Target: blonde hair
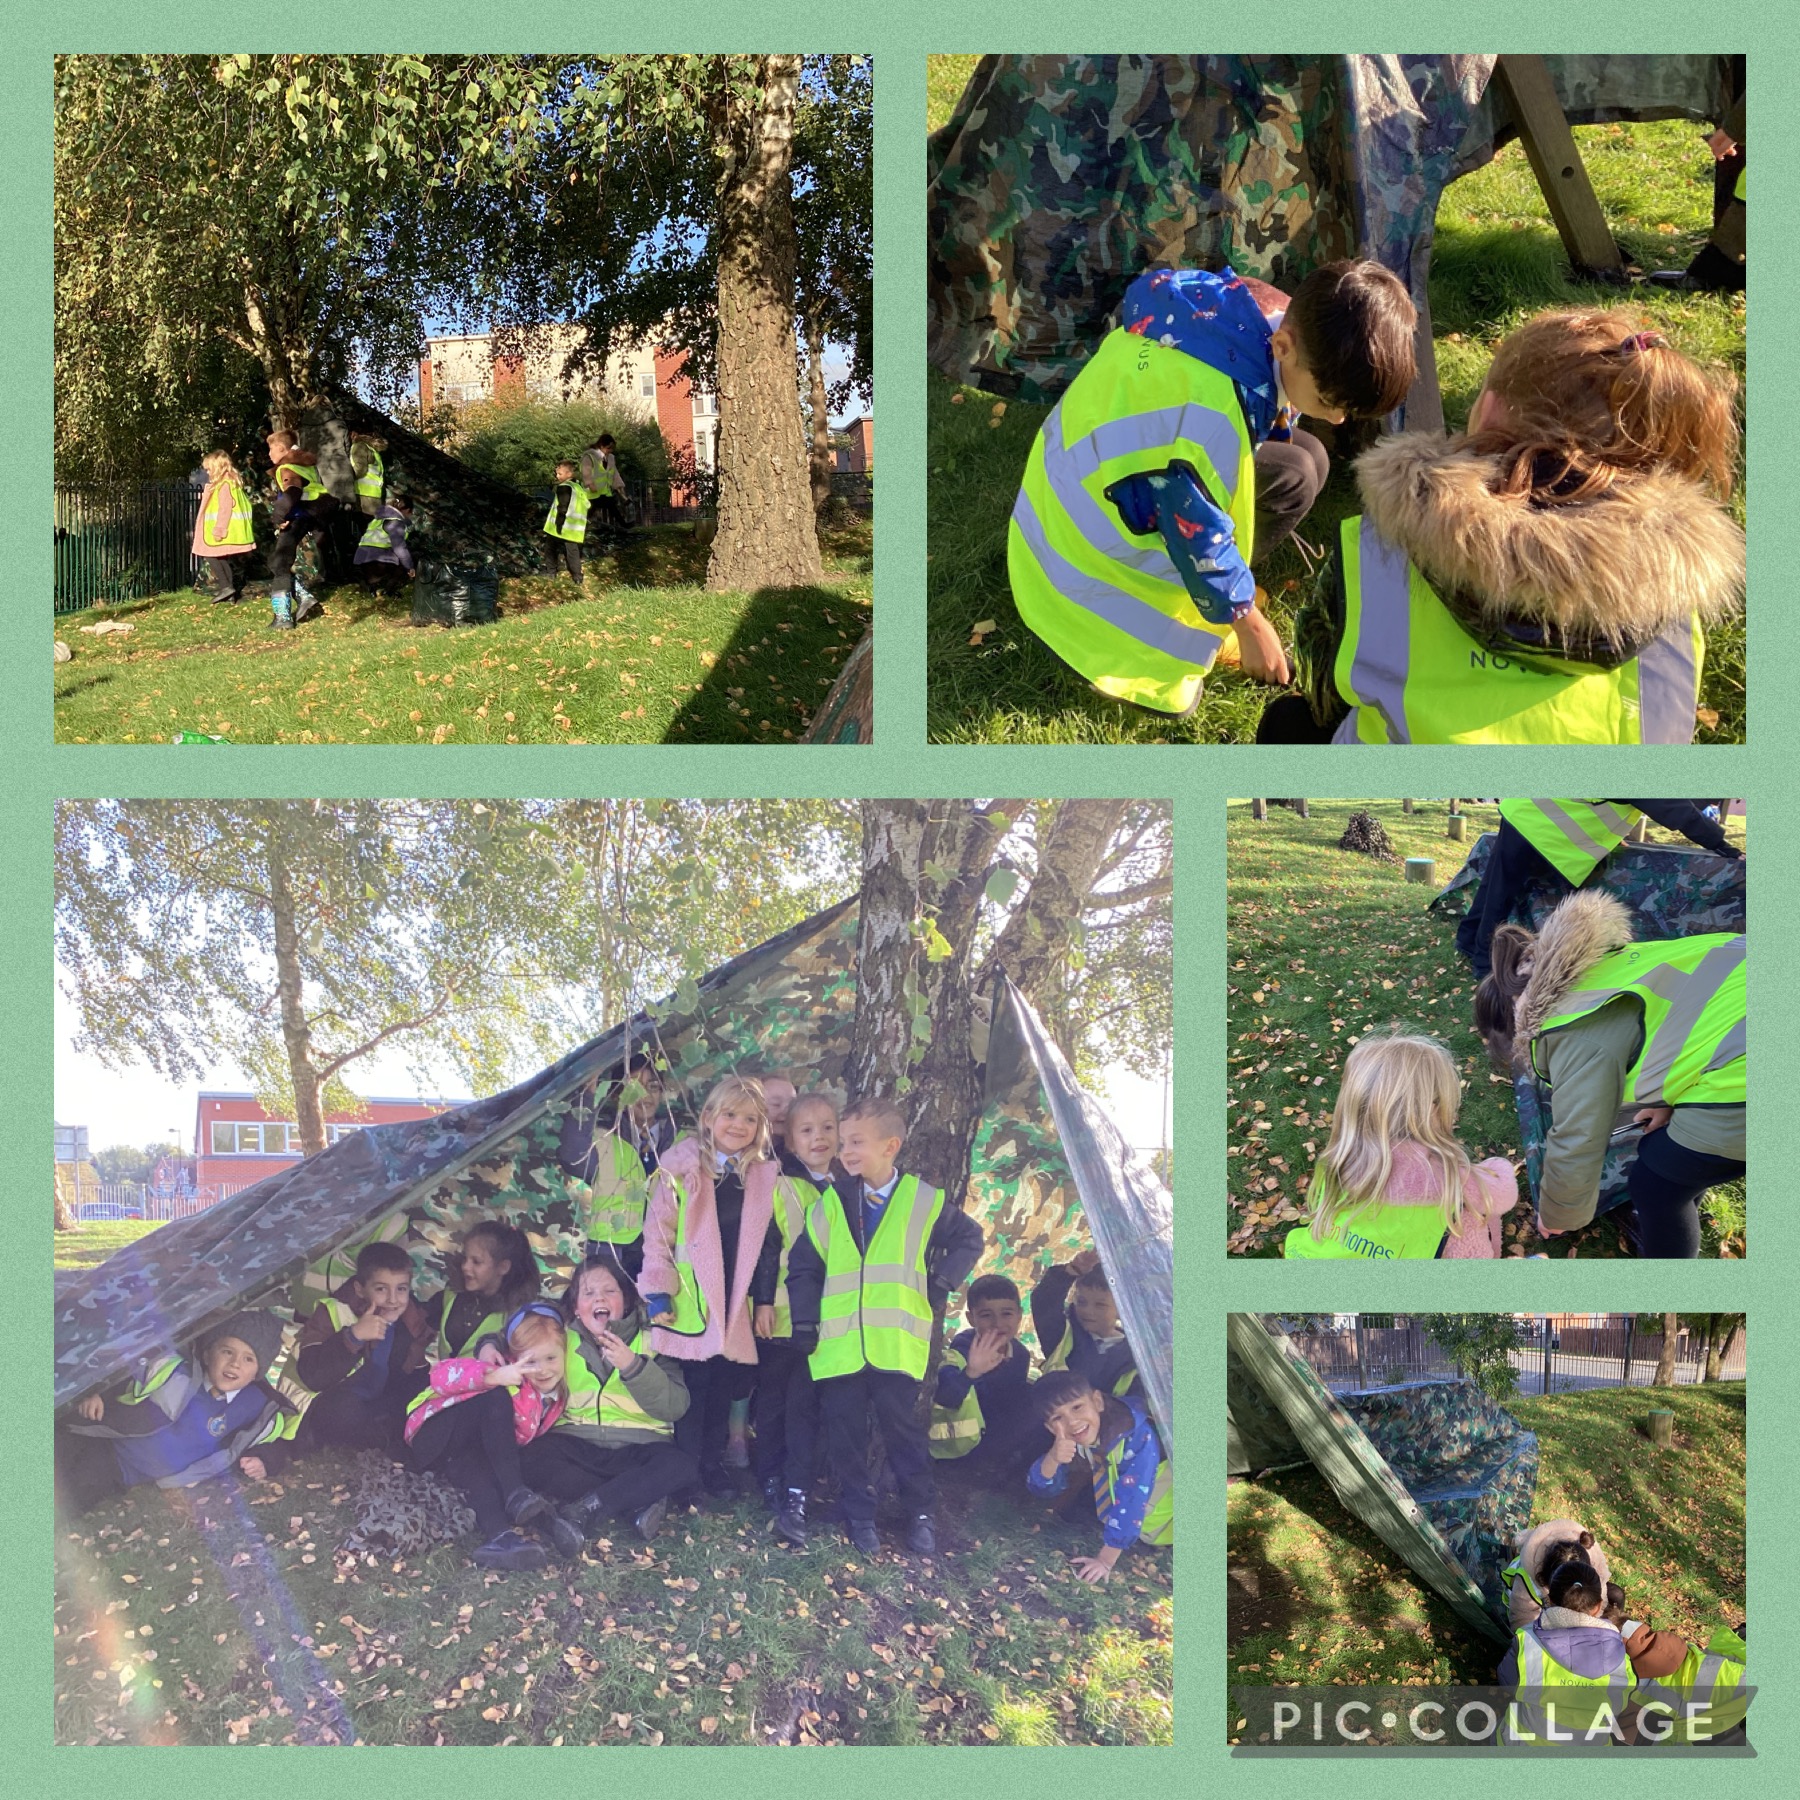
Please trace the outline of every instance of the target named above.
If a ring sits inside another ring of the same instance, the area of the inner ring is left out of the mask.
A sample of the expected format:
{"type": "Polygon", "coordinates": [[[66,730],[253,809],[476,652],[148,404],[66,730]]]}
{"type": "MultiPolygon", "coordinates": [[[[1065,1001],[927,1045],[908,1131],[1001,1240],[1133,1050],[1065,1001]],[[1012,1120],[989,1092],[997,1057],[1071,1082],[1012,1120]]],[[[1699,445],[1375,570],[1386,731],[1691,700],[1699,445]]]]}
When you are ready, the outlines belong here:
{"type": "Polygon", "coordinates": [[[554,1391],[556,1399],[566,1402],[569,1394],[566,1367],[567,1345],[567,1327],[559,1321],[542,1312],[529,1312],[517,1322],[507,1336],[509,1351],[518,1346],[529,1348],[534,1343],[541,1342],[554,1345],[565,1357],[565,1370],[554,1391]]]}
{"type": "Polygon", "coordinates": [[[1310,1197],[1313,1208],[1311,1235],[1321,1242],[1330,1237],[1340,1222],[1383,1199],[1392,1179],[1395,1145],[1406,1141],[1422,1149],[1439,1185],[1436,1200],[1447,1233],[1457,1231],[1470,1162],[1454,1131],[1460,1103],[1460,1084],[1450,1052],[1437,1040],[1421,1036],[1391,1035],[1363,1038],[1346,1059],[1328,1144],[1315,1165],[1310,1197]]]}
{"type": "Polygon", "coordinates": [[[741,1174],[755,1164],[773,1159],[772,1141],[766,1101],[760,1082],[752,1078],[733,1075],[721,1079],[708,1094],[699,1114],[698,1135],[702,1147],[708,1157],[718,1156],[712,1137],[712,1120],[721,1110],[739,1100],[745,1100],[754,1108],[758,1123],[757,1136],[753,1143],[743,1151],[727,1159],[729,1165],[741,1174]]]}
{"type": "Polygon", "coordinates": [[[202,467],[215,485],[226,480],[242,486],[242,477],[229,453],[223,450],[215,450],[202,457],[202,467]]]}
{"type": "Polygon", "coordinates": [[[1472,450],[1498,458],[1503,476],[1498,491],[1544,506],[1580,503],[1606,494],[1620,477],[1653,472],[1671,473],[1693,480],[1723,500],[1731,492],[1738,436],[1732,379],[1708,372],[1675,348],[1639,312],[1563,310],[1538,315],[1505,338],[1495,351],[1485,386],[1504,406],[1505,416],[1467,439],[1472,450]]]}

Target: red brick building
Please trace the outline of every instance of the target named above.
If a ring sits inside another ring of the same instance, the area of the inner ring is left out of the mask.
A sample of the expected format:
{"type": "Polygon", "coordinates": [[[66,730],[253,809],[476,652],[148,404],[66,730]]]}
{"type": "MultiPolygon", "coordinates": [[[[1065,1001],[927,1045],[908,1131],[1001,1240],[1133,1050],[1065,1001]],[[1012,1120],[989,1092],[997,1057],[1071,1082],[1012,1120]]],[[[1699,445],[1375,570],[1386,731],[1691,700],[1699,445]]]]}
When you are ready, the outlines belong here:
{"type": "Polygon", "coordinates": [[[873,415],[865,415],[851,420],[842,428],[837,466],[843,470],[861,473],[871,472],[873,467],[873,415]]]}
{"type": "MultiPolygon", "coordinates": [[[[197,1096],[193,1164],[196,1185],[204,1192],[215,1187],[230,1190],[249,1185],[300,1161],[298,1125],[271,1117],[251,1093],[203,1091],[197,1096]]],[[[327,1143],[366,1127],[431,1117],[463,1102],[438,1099],[369,1098],[362,1114],[332,1113],[326,1116],[327,1143]]]]}

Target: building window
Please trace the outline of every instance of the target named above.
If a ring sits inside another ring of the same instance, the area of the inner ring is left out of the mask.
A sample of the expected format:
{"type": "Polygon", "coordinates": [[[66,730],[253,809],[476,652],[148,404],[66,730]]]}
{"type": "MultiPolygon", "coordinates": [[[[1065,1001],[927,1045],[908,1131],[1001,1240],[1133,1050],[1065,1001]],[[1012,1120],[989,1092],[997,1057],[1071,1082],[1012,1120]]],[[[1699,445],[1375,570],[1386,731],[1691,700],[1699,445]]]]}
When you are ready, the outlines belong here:
{"type": "Polygon", "coordinates": [[[255,1123],[216,1121],[211,1126],[212,1155],[273,1155],[290,1153],[290,1140],[297,1135],[296,1127],[283,1122],[255,1123]]]}
{"type": "Polygon", "coordinates": [[[326,1128],[326,1143],[335,1143],[346,1137],[361,1131],[365,1127],[355,1124],[332,1124],[326,1128]]]}
{"type": "Polygon", "coordinates": [[[646,399],[654,399],[656,394],[656,377],[653,369],[640,371],[639,380],[639,396],[646,399]]]}
{"type": "Polygon", "coordinates": [[[716,396],[709,392],[701,391],[694,394],[692,402],[692,414],[696,419],[716,416],[718,410],[716,396]]]}

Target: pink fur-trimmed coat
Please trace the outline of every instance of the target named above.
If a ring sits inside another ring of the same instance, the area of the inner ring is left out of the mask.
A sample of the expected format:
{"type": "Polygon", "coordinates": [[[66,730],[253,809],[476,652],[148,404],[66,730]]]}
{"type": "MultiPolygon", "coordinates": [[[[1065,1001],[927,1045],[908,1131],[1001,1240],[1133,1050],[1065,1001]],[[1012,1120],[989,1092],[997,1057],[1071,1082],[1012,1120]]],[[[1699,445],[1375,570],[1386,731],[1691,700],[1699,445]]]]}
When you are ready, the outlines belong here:
{"type": "Polygon", "coordinates": [[[681,1247],[704,1297],[708,1323],[701,1335],[684,1337],[654,1324],[650,1329],[652,1352],[687,1361],[702,1361],[721,1354],[734,1361],[754,1365],[758,1359],[748,1298],[751,1282],[773,1214],[773,1193],[780,1166],[773,1159],[754,1165],[743,1177],[744,1198],[728,1304],[710,1155],[703,1152],[697,1134],[680,1140],[664,1153],[651,1184],[645,1221],[643,1266],[637,1282],[641,1293],[677,1295],[680,1285],[676,1254],[677,1180],[688,1193],[688,1238],[681,1247]]]}

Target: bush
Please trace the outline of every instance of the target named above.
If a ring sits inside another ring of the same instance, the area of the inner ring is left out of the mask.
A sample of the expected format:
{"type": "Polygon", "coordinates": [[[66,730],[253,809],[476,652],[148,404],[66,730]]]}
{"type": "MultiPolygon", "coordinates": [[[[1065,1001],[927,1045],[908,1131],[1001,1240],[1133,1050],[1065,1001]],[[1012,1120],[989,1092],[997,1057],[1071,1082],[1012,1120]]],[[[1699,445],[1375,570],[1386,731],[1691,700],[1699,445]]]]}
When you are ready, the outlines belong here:
{"type": "Polygon", "coordinates": [[[669,478],[668,448],[656,423],[602,401],[579,400],[556,404],[528,400],[519,402],[489,401],[468,407],[462,414],[462,440],[454,452],[468,465],[527,494],[551,488],[557,461],[579,462],[582,451],[604,432],[612,433],[621,470],[629,480],[658,485],[669,478]]]}
{"type": "Polygon", "coordinates": [[[1506,1400],[1518,1392],[1517,1374],[1509,1360],[1509,1354],[1520,1342],[1524,1331],[1521,1323],[1508,1314],[1423,1314],[1414,1315],[1419,1325],[1465,1378],[1491,1399],[1506,1400]]]}

